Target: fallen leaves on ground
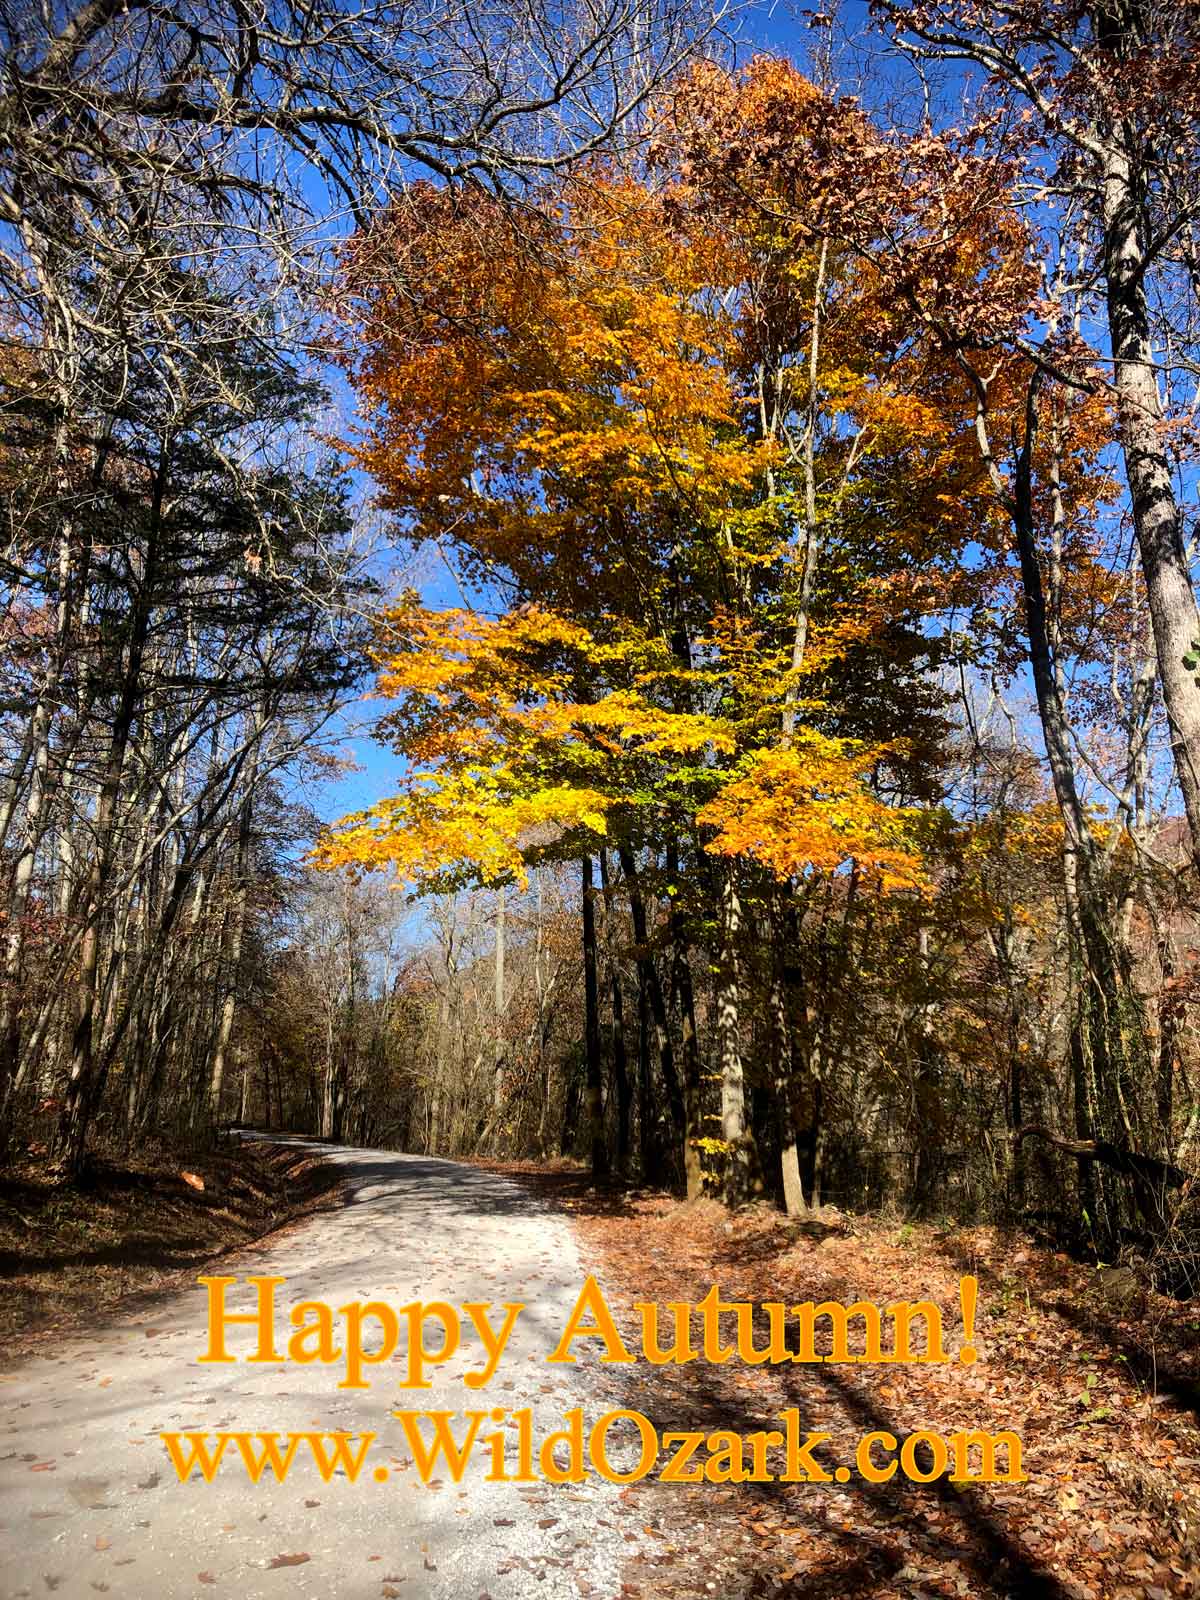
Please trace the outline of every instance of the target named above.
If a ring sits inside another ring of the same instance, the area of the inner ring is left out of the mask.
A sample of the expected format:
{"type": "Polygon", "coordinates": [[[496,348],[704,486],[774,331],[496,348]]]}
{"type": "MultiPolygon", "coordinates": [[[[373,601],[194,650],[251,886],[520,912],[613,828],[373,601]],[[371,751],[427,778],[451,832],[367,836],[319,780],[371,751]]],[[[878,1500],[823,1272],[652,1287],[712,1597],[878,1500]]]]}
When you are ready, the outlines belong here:
{"type": "Polygon", "coordinates": [[[957,1350],[960,1277],[979,1278],[975,1365],[702,1364],[627,1369],[630,1399],[659,1429],[730,1429],[741,1434],[776,1426],[779,1410],[798,1406],[805,1429],[829,1432],[826,1465],[852,1461],[856,1440],[876,1428],[903,1438],[917,1430],[1012,1429],[1022,1438],[1028,1483],[767,1483],[667,1485],[652,1477],[621,1492],[634,1525],[650,1530],[624,1571],[623,1600],[680,1595],[828,1600],[909,1600],[916,1595],[957,1600],[1169,1600],[1200,1595],[1200,1394],[1194,1382],[1200,1312],[1155,1295],[1126,1318],[1096,1297],[1096,1272],[996,1229],[912,1226],[825,1212],[790,1221],[764,1204],[731,1215],[711,1200],[688,1205],[651,1192],[596,1194],[580,1173],[541,1174],[532,1165],[485,1162],[531,1186],[571,1217],[622,1327],[637,1329],[634,1301],[698,1301],[714,1283],[726,1302],[935,1300],[943,1311],[948,1353],[957,1350]]]}
{"type": "MultiPolygon", "coordinates": [[[[187,1153],[203,1171],[179,1170],[180,1151],[167,1146],[128,1156],[116,1151],[91,1155],[86,1183],[75,1189],[61,1186],[42,1156],[17,1161],[0,1172],[0,1335],[7,1362],[42,1349],[46,1331],[65,1332],[92,1325],[138,1294],[193,1286],[198,1268],[224,1250],[240,1246],[327,1205],[340,1203],[341,1180],[337,1170],[306,1150],[235,1141],[200,1158],[193,1149],[187,1153]]],[[[147,1328],[147,1338],[168,1330],[147,1328]]]]}

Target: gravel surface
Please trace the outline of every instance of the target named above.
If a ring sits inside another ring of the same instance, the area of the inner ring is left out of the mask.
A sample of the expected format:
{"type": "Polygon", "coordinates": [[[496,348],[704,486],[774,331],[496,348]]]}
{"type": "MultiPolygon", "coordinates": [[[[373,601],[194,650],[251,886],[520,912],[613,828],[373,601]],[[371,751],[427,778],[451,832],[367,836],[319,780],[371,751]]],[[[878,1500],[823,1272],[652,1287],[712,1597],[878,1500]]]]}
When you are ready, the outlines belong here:
{"type": "MultiPolygon", "coordinates": [[[[482,1366],[482,1345],[467,1323],[457,1356],[430,1370],[431,1390],[401,1391],[405,1362],[365,1368],[368,1390],[339,1390],[342,1365],[198,1365],[206,1343],[206,1291],[198,1287],[82,1337],[59,1341],[0,1381],[0,1596],[129,1597],[298,1596],[420,1600],[619,1595],[621,1559],[636,1547],[620,1520],[619,1489],[590,1473],[583,1485],[485,1483],[489,1455],[476,1451],[461,1482],[420,1483],[394,1409],[533,1408],[535,1439],[562,1425],[564,1410],[582,1404],[587,1424],[609,1408],[636,1404],[619,1388],[623,1368],[598,1368],[593,1354],[575,1367],[545,1365],[587,1275],[568,1222],[508,1180],[463,1164],[314,1144],[345,1173],[348,1204],[221,1261],[211,1272],[240,1279],[229,1292],[229,1311],[253,1309],[250,1275],[279,1275],[276,1324],[286,1338],[290,1308],[302,1300],[322,1300],[335,1309],[349,1302],[527,1302],[488,1388],[467,1389],[462,1376],[482,1366]],[[196,1473],[180,1484],[158,1434],[184,1429],[335,1430],[378,1435],[360,1479],[322,1481],[310,1457],[301,1455],[285,1483],[266,1474],[252,1486],[234,1453],[207,1484],[196,1473]]],[[[228,1334],[229,1353],[244,1357],[253,1349],[254,1330],[234,1326],[228,1334]]],[[[613,1434],[613,1465],[631,1459],[613,1434]]]]}

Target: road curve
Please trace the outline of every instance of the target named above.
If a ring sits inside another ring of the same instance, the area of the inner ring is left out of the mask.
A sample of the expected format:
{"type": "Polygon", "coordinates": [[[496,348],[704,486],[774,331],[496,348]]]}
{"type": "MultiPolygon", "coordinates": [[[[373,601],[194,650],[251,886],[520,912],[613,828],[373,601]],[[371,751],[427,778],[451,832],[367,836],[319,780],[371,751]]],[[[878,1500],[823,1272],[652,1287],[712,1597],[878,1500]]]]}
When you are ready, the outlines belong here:
{"type": "MultiPolygon", "coordinates": [[[[533,1407],[536,1435],[561,1426],[565,1409],[582,1404],[586,1422],[623,1400],[614,1383],[622,1368],[546,1366],[587,1274],[569,1224],[507,1179],[449,1161],[313,1144],[345,1174],[346,1205],[220,1261],[214,1274],[280,1276],[277,1322],[286,1338],[288,1310],[299,1301],[349,1302],[524,1301],[526,1305],[488,1389],[467,1390],[461,1377],[482,1364],[482,1345],[472,1332],[452,1361],[431,1370],[432,1390],[400,1391],[403,1366],[367,1368],[368,1390],[339,1390],[340,1365],[198,1365],[207,1341],[206,1290],[161,1299],[89,1335],[66,1338],[0,1379],[0,1597],[25,1600],[56,1594],[64,1600],[276,1597],[345,1600],[467,1600],[619,1594],[621,1555],[631,1548],[618,1525],[617,1489],[591,1474],[582,1485],[484,1483],[487,1457],[475,1455],[461,1484],[422,1485],[392,1408],[533,1407]],[[324,1483],[311,1460],[298,1461],[286,1481],[250,1483],[235,1457],[206,1484],[196,1473],[181,1484],[158,1435],[164,1430],[374,1431],[371,1466],[352,1484],[341,1471],[324,1483]],[[387,1481],[376,1481],[376,1462],[387,1466],[387,1481]]],[[[249,1354],[255,1333],[239,1326],[228,1333],[230,1354],[249,1354]]],[[[242,1286],[229,1293],[229,1310],[252,1309],[253,1296],[242,1286]]]]}

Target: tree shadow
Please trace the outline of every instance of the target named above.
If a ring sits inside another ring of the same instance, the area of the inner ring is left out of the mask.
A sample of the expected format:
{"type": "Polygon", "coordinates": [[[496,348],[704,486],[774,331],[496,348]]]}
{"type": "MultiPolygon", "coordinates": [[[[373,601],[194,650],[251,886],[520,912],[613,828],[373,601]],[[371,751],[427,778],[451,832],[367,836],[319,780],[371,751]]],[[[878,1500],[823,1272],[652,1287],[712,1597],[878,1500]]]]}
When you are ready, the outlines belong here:
{"type": "MultiPolygon", "coordinates": [[[[988,1502],[986,1488],[939,1479],[926,1484],[911,1483],[898,1472],[888,1483],[874,1484],[853,1475],[844,1483],[745,1482],[739,1486],[747,1520],[774,1514],[822,1541],[834,1554],[833,1564],[818,1572],[788,1575],[782,1550],[771,1569],[756,1570],[751,1595],[781,1595],[810,1600],[871,1594],[892,1583],[902,1568],[927,1562],[968,1582],[973,1593],[1001,1600],[1071,1600],[1071,1593],[1049,1568],[1023,1547],[1007,1525],[1004,1508],[988,1502]],[[836,1527],[826,1515],[829,1491],[850,1497],[852,1511],[839,1511],[836,1527]]],[[[662,1434],[676,1430],[729,1431],[743,1438],[756,1431],[781,1429],[778,1412],[769,1400],[759,1411],[723,1390],[719,1368],[697,1363],[683,1368],[652,1368],[649,1381],[638,1389],[636,1406],[662,1434]]],[[[799,1409],[803,1430],[834,1432],[831,1419],[856,1438],[878,1431],[891,1433],[900,1446],[910,1431],[837,1367],[825,1363],[777,1371],[788,1405],[799,1409]]],[[[811,1454],[830,1475],[850,1462],[835,1442],[819,1444],[811,1454]]],[[[783,1471],[783,1451],[768,1453],[770,1471],[783,1471]]],[[[754,1319],[765,1346],[769,1323],[761,1314],[754,1319]]]]}
{"type": "MultiPolygon", "coordinates": [[[[1079,1333],[1104,1346],[1141,1383],[1165,1397],[1200,1423],[1200,1382],[1191,1367],[1198,1346],[1195,1332],[1183,1325],[1197,1318],[1183,1312],[1166,1322],[1166,1338],[1151,1343],[1132,1321],[1119,1319],[1090,1302],[1072,1299],[1059,1289],[1021,1280],[1023,1289],[1040,1312],[1055,1315],[1079,1333]]],[[[987,1289],[1003,1294],[1007,1279],[992,1266],[972,1260],[956,1240],[948,1239],[944,1249],[962,1273],[974,1275],[979,1281],[982,1295],[987,1289]]]]}

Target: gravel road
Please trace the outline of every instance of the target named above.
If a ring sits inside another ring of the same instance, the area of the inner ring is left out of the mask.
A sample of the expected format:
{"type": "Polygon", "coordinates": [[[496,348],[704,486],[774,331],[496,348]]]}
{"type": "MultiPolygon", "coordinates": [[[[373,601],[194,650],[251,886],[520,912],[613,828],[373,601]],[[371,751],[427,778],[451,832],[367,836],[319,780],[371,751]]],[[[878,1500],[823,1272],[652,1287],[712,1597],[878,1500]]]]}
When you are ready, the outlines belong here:
{"type": "MultiPolygon", "coordinates": [[[[488,1457],[475,1454],[461,1483],[421,1484],[393,1408],[533,1407],[536,1435],[561,1427],[564,1410],[580,1404],[589,1423],[609,1407],[635,1404],[617,1388],[621,1368],[546,1366],[587,1275],[568,1222],[506,1179],[447,1161],[324,1145],[315,1147],[344,1171],[348,1203],[210,1268],[240,1281],[229,1293],[229,1310],[253,1309],[249,1275],[279,1276],[277,1323],[286,1339],[290,1307],[302,1300],[348,1302],[526,1301],[493,1380],[482,1392],[464,1387],[463,1375],[483,1365],[482,1345],[469,1327],[456,1357],[430,1370],[432,1390],[401,1391],[404,1363],[364,1369],[370,1389],[339,1390],[340,1365],[198,1365],[207,1341],[207,1294],[199,1286],[86,1336],[56,1341],[0,1380],[0,1596],[90,1600],[97,1594],[153,1600],[181,1597],[330,1597],[334,1600],[465,1600],[619,1595],[621,1556],[633,1548],[619,1523],[618,1488],[590,1474],[583,1485],[484,1483],[488,1457]],[[342,1473],[323,1483],[311,1458],[300,1458],[284,1484],[267,1474],[252,1486],[235,1455],[206,1483],[195,1473],[181,1484],[158,1435],[164,1430],[328,1430],[377,1433],[367,1468],[354,1484],[342,1473]]],[[[231,1355],[252,1350],[254,1330],[236,1327],[227,1335],[231,1355]]]]}

